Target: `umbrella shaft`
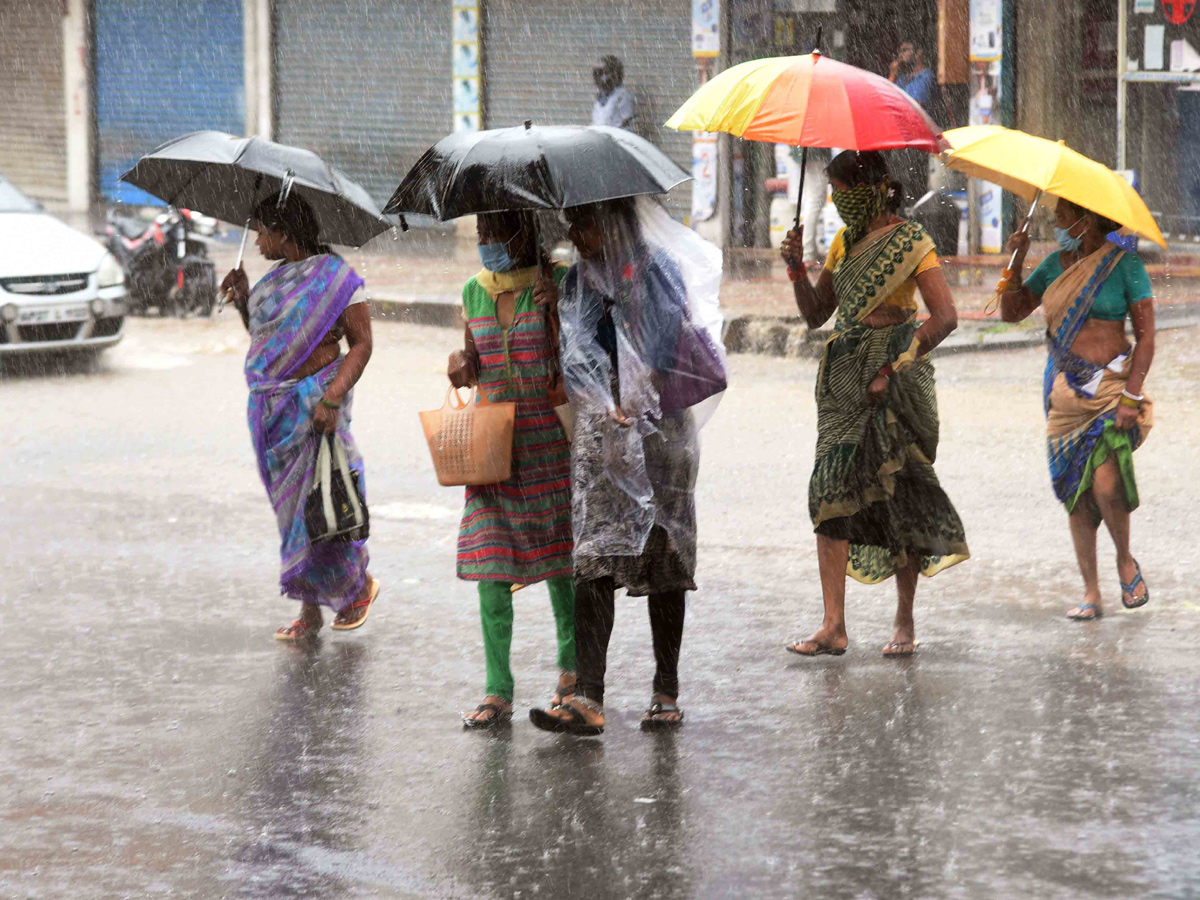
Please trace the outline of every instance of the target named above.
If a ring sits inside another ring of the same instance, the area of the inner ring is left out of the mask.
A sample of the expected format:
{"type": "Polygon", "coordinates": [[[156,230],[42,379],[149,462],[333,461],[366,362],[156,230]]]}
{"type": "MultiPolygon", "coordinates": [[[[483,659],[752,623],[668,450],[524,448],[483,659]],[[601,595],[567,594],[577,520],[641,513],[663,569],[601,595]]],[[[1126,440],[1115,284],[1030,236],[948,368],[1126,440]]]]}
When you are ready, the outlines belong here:
{"type": "MultiPolygon", "coordinates": [[[[1022,223],[1019,233],[1023,234],[1028,232],[1033,216],[1043,192],[1039,188],[1022,223]]],[[[1007,268],[1010,271],[1014,270],[1017,258],[1018,250],[1014,250],[1007,268]]]]}
{"type": "Polygon", "coordinates": [[[242,269],[245,248],[247,241],[248,233],[250,229],[250,219],[247,219],[243,229],[243,234],[241,240],[235,269],[242,269]]]}

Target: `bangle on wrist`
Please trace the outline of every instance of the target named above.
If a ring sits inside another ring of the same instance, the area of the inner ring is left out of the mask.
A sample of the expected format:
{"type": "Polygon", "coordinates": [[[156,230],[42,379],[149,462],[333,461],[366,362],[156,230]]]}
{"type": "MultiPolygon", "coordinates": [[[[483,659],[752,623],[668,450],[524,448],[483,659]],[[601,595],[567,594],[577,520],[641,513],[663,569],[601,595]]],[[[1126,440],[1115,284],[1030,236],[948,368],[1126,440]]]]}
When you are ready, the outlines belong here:
{"type": "Polygon", "coordinates": [[[879,371],[878,375],[886,378],[890,379],[894,373],[894,369],[891,364],[887,364],[882,368],[879,371]]]}
{"type": "Polygon", "coordinates": [[[1119,405],[1125,406],[1129,408],[1137,409],[1140,408],[1140,401],[1134,399],[1128,396],[1121,396],[1119,399],[1119,405]]]}
{"type": "Polygon", "coordinates": [[[340,409],[341,404],[332,402],[327,399],[323,397],[319,400],[320,405],[324,406],[330,409],[336,410],[340,409]]]}
{"type": "Polygon", "coordinates": [[[1123,397],[1136,402],[1142,402],[1144,399],[1144,395],[1131,393],[1126,388],[1121,391],[1123,397]]]}

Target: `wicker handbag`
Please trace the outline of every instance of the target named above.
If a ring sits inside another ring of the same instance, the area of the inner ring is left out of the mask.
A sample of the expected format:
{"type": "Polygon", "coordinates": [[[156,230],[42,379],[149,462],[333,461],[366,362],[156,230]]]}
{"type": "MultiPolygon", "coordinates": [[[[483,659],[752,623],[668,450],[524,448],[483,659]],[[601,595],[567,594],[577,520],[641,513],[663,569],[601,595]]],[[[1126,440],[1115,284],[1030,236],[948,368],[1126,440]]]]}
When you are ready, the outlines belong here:
{"type": "Polygon", "coordinates": [[[512,402],[490,403],[477,388],[468,400],[465,404],[454,387],[450,387],[442,408],[419,413],[439,483],[444,486],[481,485],[494,484],[505,481],[511,476],[513,436],[516,404],[512,402]]]}

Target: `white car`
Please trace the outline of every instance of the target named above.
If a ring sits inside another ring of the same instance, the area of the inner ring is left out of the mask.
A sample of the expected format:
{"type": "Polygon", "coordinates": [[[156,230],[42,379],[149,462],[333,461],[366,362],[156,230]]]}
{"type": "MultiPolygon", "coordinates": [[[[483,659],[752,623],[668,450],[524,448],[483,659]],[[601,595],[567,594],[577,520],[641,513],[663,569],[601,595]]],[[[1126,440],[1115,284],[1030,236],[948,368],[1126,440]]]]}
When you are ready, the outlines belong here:
{"type": "Polygon", "coordinates": [[[126,305],[125,273],[118,260],[99,243],[51,215],[0,176],[0,355],[19,352],[85,349],[100,350],[122,339],[126,305]]]}

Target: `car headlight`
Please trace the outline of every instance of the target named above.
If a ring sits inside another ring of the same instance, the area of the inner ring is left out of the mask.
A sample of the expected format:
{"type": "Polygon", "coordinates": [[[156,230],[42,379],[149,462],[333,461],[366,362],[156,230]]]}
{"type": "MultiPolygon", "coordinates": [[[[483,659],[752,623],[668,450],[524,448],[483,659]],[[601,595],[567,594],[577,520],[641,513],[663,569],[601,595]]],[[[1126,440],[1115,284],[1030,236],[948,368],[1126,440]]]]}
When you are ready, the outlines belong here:
{"type": "Polygon", "coordinates": [[[98,287],[103,288],[119,286],[125,283],[125,272],[119,261],[110,252],[106,254],[97,272],[98,278],[98,287]]]}

